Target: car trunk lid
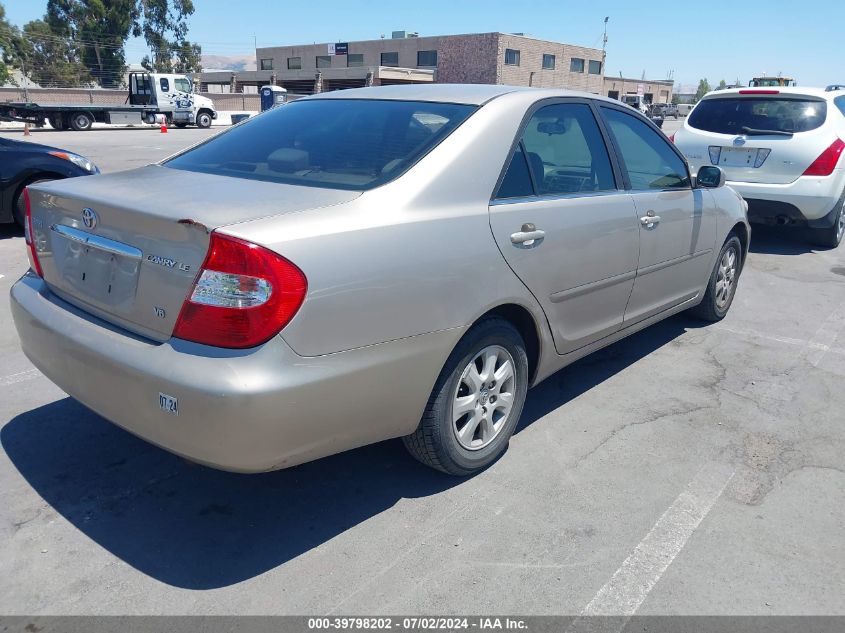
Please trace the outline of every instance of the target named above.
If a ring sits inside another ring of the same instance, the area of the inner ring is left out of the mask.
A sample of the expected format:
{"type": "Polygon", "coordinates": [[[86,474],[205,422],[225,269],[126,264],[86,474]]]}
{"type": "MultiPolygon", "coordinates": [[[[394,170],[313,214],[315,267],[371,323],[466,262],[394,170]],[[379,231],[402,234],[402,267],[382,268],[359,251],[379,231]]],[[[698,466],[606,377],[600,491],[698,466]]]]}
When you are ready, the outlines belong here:
{"type": "Polygon", "coordinates": [[[68,302],[104,320],[151,339],[163,341],[171,336],[177,317],[207,254],[211,231],[219,227],[271,216],[344,203],[360,196],[359,192],[279,184],[175,170],[155,165],[133,171],[81,179],[73,179],[35,186],[30,190],[33,230],[44,278],[51,291],[68,302]]]}

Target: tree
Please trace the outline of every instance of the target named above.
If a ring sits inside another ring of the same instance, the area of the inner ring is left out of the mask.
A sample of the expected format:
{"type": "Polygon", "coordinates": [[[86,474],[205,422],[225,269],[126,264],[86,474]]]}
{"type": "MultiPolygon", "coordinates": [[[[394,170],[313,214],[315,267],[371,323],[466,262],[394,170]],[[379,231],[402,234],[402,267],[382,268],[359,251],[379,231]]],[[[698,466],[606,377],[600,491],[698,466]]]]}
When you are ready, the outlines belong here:
{"type": "Polygon", "coordinates": [[[677,94],[673,94],[672,99],[672,104],[676,105],[680,104],[680,96],[677,94]]]}
{"type": "Polygon", "coordinates": [[[696,103],[706,94],[712,90],[707,79],[705,78],[700,80],[694,99],[696,103]]]}
{"type": "Polygon", "coordinates": [[[126,66],[124,49],[138,11],[136,0],[48,0],[45,20],[56,34],[68,41],[78,52],[81,60],[93,78],[104,87],[117,87],[121,85],[126,66]]]}
{"type": "Polygon", "coordinates": [[[727,88],[727,84],[725,80],[723,78],[719,83],[716,89],[719,90],[723,90],[727,88]]]}
{"type": "Polygon", "coordinates": [[[146,56],[142,63],[146,69],[159,72],[197,72],[201,70],[201,45],[187,41],[188,26],[187,19],[194,11],[193,0],[137,0],[139,10],[133,26],[133,34],[137,37],[143,36],[151,50],[151,56],[146,56]]]}
{"type": "Polygon", "coordinates": [[[73,44],[53,31],[49,24],[43,20],[35,20],[26,24],[23,29],[22,66],[29,78],[45,87],[73,87],[91,82],[91,77],[73,44]]]}
{"type": "Polygon", "coordinates": [[[0,3],[0,84],[6,83],[12,80],[11,73],[11,69],[19,65],[21,52],[23,44],[19,29],[13,26],[6,20],[4,6],[0,3]]]}

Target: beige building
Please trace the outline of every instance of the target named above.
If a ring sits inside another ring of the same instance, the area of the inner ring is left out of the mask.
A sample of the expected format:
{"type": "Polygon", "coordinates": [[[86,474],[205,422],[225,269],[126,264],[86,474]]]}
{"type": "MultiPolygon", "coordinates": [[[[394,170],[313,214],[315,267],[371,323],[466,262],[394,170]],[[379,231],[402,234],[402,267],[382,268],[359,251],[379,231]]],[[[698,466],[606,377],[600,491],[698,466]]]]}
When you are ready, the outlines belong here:
{"type": "Polygon", "coordinates": [[[490,33],[421,37],[400,30],[390,38],[352,42],[270,47],[256,49],[257,71],[203,73],[201,80],[204,90],[220,92],[249,92],[266,83],[276,83],[294,94],[309,94],[314,92],[371,85],[432,82],[445,83],[483,83],[566,88],[601,94],[603,89],[604,52],[597,49],[535,39],[520,34],[490,33]]]}
{"type": "Polygon", "coordinates": [[[646,103],[672,103],[674,81],[670,80],[648,80],[614,77],[604,77],[604,88],[602,94],[608,97],[621,100],[624,95],[629,94],[637,95],[641,92],[646,103]]]}

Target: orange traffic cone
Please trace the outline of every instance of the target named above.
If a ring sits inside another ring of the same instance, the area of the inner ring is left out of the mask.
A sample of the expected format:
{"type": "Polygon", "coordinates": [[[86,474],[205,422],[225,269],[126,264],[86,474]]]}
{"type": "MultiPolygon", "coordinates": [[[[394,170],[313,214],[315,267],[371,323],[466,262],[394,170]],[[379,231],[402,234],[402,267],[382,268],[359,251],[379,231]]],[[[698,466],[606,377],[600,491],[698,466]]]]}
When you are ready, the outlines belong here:
{"type": "Polygon", "coordinates": [[[160,133],[164,134],[168,133],[167,124],[167,122],[165,118],[162,122],[161,128],[160,129],[160,133]]]}
{"type": "Polygon", "coordinates": [[[24,136],[31,136],[30,128],[30,124],[29,123],[25,123],[24,132],[24,136]]]}

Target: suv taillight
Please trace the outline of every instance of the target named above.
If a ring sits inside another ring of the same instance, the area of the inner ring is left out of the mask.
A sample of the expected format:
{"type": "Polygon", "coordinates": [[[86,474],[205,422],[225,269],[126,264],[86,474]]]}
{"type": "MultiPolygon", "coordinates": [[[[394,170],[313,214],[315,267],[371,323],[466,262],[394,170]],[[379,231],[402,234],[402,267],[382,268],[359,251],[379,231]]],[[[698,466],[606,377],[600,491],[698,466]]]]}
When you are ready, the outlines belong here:
{"type": "Polygon", "coordinates": [[[840,156],[845,148],[845,142],[837,138],[805,171],[802,175],[809,176],[828,176],[832,173],[836,166],[840,156]]]}
{"type": "Polygon", "coordinates": [[[25,241],[28,247],[28,253],[30,265],[32,269],[39,277],[43,277],[43,272],[37,254],[32,223],[31,203],[28,191],[25,187],[22,195],[25,207],[25,241]]]}
{"type": "Polygon", "coordinates": [[[292,319],[303,303],[307,288],[307,281],[301,270],[285,258],[261,246],[233,237],[212,232],[209,250],[202,268],[182,309],[174,329],[173,336],[179,338],[212,346],[228,348],[249,348],[262,344],[274,336],[292,319]]]}

